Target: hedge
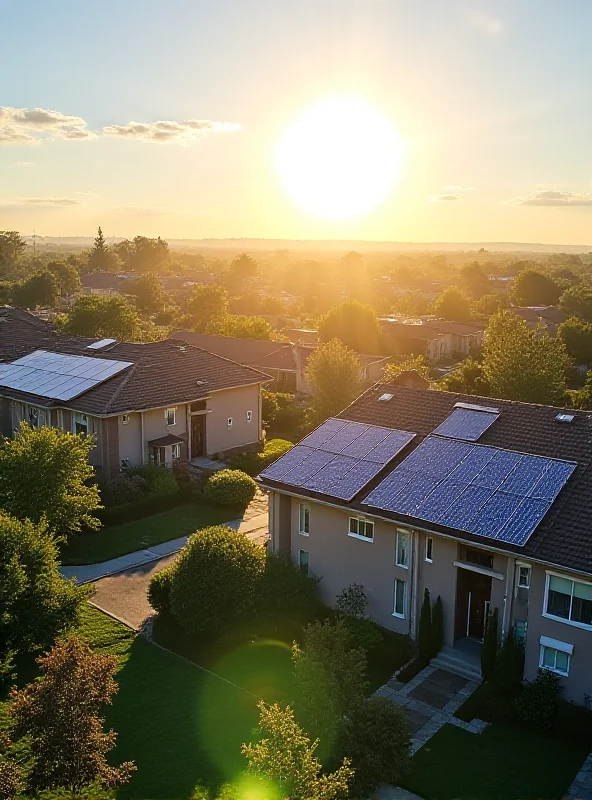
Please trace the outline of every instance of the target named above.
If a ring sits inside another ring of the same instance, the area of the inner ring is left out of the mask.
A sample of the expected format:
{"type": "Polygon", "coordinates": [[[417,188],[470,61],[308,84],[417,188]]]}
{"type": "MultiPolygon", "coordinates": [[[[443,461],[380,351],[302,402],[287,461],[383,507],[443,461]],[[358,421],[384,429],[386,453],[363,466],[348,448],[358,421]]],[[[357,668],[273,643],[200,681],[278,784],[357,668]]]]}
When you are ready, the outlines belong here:
{"type": "Polygon", "coordinates": [[[162,512],[169,510],[187,502],[186,496],[180,491],[175,494],[167,495],[149,495],[136,502],[101,509],[97,514],[104,526],[112,526],[134,521],[162,512]]]}

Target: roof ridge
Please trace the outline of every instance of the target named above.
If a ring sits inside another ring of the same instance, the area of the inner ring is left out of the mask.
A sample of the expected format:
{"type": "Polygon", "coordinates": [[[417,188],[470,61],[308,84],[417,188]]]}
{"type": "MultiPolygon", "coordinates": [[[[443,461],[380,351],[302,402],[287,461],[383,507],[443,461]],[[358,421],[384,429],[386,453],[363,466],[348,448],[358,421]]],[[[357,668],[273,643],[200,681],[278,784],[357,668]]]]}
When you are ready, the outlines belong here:
{"type": "Polygon", "coordinates": [[[113,393],[108,401],[105,406],[105,412],[109,412],[115,401],[123,390],[127,385],[131,377],[135,374],[138,362],[133,362],[132,367],[124,374],[124,378],[116,389],[113,393]]]}

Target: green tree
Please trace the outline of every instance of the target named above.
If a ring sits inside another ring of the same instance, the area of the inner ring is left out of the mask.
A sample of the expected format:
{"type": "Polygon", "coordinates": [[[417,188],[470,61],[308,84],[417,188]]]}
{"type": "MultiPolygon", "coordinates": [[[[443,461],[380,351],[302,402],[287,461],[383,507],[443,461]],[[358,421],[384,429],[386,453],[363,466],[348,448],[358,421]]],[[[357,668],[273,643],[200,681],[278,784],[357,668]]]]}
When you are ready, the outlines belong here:
{"type": "Polygon", "coordinates": [[[559,325],[557,335],[563,342],[566,350],[570,357],[573,358],[576,364],[592,364],[592,324],[586,322],[576,317],[571,317],[559,325]]]}
{"type": "Polygon", "coordinates": [[[443,604],[440,594],[438,596],[432,610],[432,646],[431,650],[432,658],[435,658],[441,650],[444,643],[444,627],[443,604]]]}
{"type": "Polygon", "coordinates": [[[508,312],[503,312],[491,318],[487,329],[483,353],[483,374],[489,386],[492,396],[510,400],[553,405],[561,402],[564,396],[569,359],[562,339],[553,339],[540,330],[530,330],[524,320],[508,312]]]}
{"type": "Polygon", "coordinates": [[[217,333],[224,323],[228,314],[228,296],[226,290],[220,286],[195,286],[186,304],[186,313],[190,317],[193,330],[200,333],[210,334],[217,333]]]}
{"type": "Polygon", "coordinates": [[[93,438],[77,434],[65,433],[56,428],[46,426],[36,429],[23,422],[19,431],[13,439],[4,438],[0,443],[0,506],[8,513],[22,520],[29,519],[36,523],[45,520],[53,533],[59,537],[66,537],[81,531],[83,527],[95,530],[101,526],[94,514],[101,507],[98,485],[89,483],[95,472],[87,459],[94,446],[93,438]]]}
{"type": "Polygon", "coordinates": [[[262,701],[258,705],[260,711],[259,728],[262,735],[255,743],[243,744],[242,753],[248,760],[248,767],[250,772],[274,784],[279,796],[296,800],[347,800],[350,786],[354,774],[347,759],[332,773],[323,772],[321,763],[315,753],[319,742],[310,740],[296,722],[292,709],[288,706],[283,710],[277,703],[267,707],[262,701]]]}
{"type": "Polygon", "coordinates": [[[489,387],[485,378],[483,370],[483,365],[478,361],[471,358],[467,358],[461,362],[452,370],[439,382],[438,387],[440,390],[466,394],[487,396],[489,393],[489,387]]]}
{"type": "Polygon", "coordinates": [[[59,291],[58,282],[54,274],[47,270],[32,276],[26,280],[13,286],[12,297],[14,305],[20,308],[30,309],[34,309],[38,307],[54,307],[56,302],[59,291]]]}
{"type": "Polygon", "coordinates": [[[234,258],[230,264],[228,275],[229,284],[233,291],[240,291],[244,281],[256,277],[258,270],[258,266],[257,261],[244,251],[234,258]]]}
{"type": "Polygon", "coordinates": [[[218,332],[223,335],[238,338],[246,338],[262,340],[270,340],[272,337],[272,329],[270,325],[264,318],[255,316],[227,315],[221,323],[218,332]]]}
{"type": "Polygon", "coordinates": [[[337,338],[321,345],[309,356],[305,370],[306,379],[312,389],[313,397],[311,407],[312,415],[316,421],[321,421],[339,412],[350,403],[360,394],[362,387],[360,376],[360,363],[355,353],[347,347],[337,338]]]}
{"type": "Polygon", "coordinates": [[[29,520],[20,521],[0,511],[0,676],[10,671],[12,656],[38,650],[50,644],[56,636],[68,630],[78,622],[80,612],[88,594],[87,587],[76,585],[74,581],[66,581],[59,573],[57,544],[48,531],[46,523],[35,524],[29,520]]]}
{"type": "Polygon", "coordinates": [[[78,797],[83,789],[93,787],[114,788],[127,782],[136,768],[133,762],[125,762],[116,767],[109,766],[106,756],[115,746],[116,733],[112,730],[103,732],[104,720],[100,715],[104,706],[110,705],[118,687],[113,677],[117,664],[116,656],[94,653],[87,644],[74,635],[62,641],[58,641],[50,652],[37,659],[43,671],[42,677],[21,690],[13,689],[10,696],[9,713],[15,738],[27,738],[34,763],[28,777],[29,787],[34,792],[44,789],[66,789],[78,797]]]}
{"type": "Polygon", "coordinates": [[[553,305],[557,304],[562,293],[562,287],[550,276],[533,269],[526,269],[518,274],[512,286],[511,293],[512,300],[515,305],[522,306],[534,306],[553,305]]]}
{"type": "Polygon", "coordinates": [[[18,262],[24,251],[26,245],[25,241],[17,231],[0,231],[0,276],[5,277],[12,277],[16,269],[18,262]]]}
{"type": "Polygon", "coordinates": [[[79,272],[74,266],[69,263],[61,261],[53,261],[48,263],[47,268],[50,273],[54,275],[58,285],[58,291],[61,297],[71,295],[81,290],[81,282],[79,272]]]}
{"type": "Polygon", "coordinates": [[[109,271],[115,267],[117,262],[117,257],[108,247],[101,228],[99,227],[95,238],[93,247],[90,252],[87,260],[86,269],[89,272],[98,272],[109,271]]]}
{"type": "Polygon", "coordinates": [[[334,307],[319,320],[318,328],[321,341],[328,342],[335,339],[339,340],[349,348],[359,353],[375,353],[379,349],[381,332],[380,327],[376,314],[372,308],[355,300],[349,300],[334,307]]]}
{"type": "Polygon", "coordinates": [[[463,322],[469,321],[471,317],[471,310],[469,301],[462,291],[456,287],[448,287],[442,294],[435,303],[434,308],[434,313],[439,317],[448,320],[463,322]]]}
{"type": "Polygon", "coordinates": [[[589,323],[592,323],[592,289],[589,285],[581,286],[573,286],[566,290],[560,298],[559,307],[567,316],[579,318],[589,323]]]}
{"type": "Polygon", "coordinates": [[[483,680],[488,681],[493,677],[498,653],[498,610],[497,607],[489,611],[485,624],[485,632],[484,639],[481,651],[481,669],[483,680]]]}
{"type": "Polygon", "coordinates": [[[61,322],[61,328],[65,332],[88,337],[106,337],[129,341],[136,338],[139,328],[139,319],[136,309],[125,298],[117,296],[80,295],[72,304],[68,313],[61,322]]]}
{"type": "Polygon", "coordinates": [[[134,280],[128,290],[130,294],[135,295],[137,308],[145,312],[157,312],[163,310],[166,302],[166,295],[155,273],[146,273],[134,280]]]}
{"type": "Polygon", "coordinates": [[[432,613],[429,589],[426,587],[424,591],[424,596],[421,608],[420,614],[417,643],[418,645],[418,656],[420,661],[427,664],[432,656],[433,646],[432,617],[432,613]]]}
{"type": "Polygon", "coordinates": [[[472,303],[472,313],[478,317],[488,317],[509,307],[509,301],[507,295],[501,292],[496,292],[483,295],[477,300],[472,303]]]}
{"type": "Polygon", "coordinates": [[[401,373],[409,371],[416,371],[423,377],[429,379],[429,366],[424,355],[408,356],[405,360],[399,363],[390,363],[385,367],[384,374],[384,383],[388,382],[398,377],[401,373]]]}
{"type": "Polygon", "coordinates": [[[157,238],[150,238],[142,236],[136,236],[133,241],[126,265],[131,270],[144,273],[147,272],[157,272],[161,271],[165,268],[170,256],[168,243],[159,237],[157,238]]]}
{"type": "Polygon", "coordinates": [[[493,679],[497,687],[504,695],[517,696],[520,691],[524,674],[524,666],[525,652],[523,644],[517,639],[514,626],[508,633],[497,658],[494,669],[493,679]]]}
{"type": "Polygon", "coordinates": [[[24,788],[24,777],[22,768],[14,756],[13,745],[7,734],[0,733],[0,797],[3,800],[15,800],[24,788]]]}
{"type": "Polygon", "coordinates": [[[459,276],[462,286],[472,297],[477,299],[482,297],[488,293],[490,289],[490,284],[489,279],[479,262],[474,261],[460,268],[459,276]]]}

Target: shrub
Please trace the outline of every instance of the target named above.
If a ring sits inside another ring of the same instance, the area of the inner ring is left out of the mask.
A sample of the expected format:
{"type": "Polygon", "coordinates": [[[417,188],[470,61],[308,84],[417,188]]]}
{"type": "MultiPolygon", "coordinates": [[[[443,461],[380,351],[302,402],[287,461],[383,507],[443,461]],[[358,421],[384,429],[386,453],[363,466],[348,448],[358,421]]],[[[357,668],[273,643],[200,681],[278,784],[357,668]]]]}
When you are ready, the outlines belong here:
{"type": "Polygon", "coordinates": [[[549,670],[539,669],[536,679],[527,685],[521,695],[514,700],[514,708],[519,719],[527,725],[542,731],[548,731],[552,729],[556,716],[559,697],[561,689],[559,676],[549,670]]]}
{"type": "Polygon", "coordinates": [[[432,643],[431,654],[434,659],[437,656],[443,646],[444,640],[444,630],[443,607],[441,596],[439,594],[438,596],[432,610],[432,643]]]}
{"type": "Polygon", "coordinates": [[[343,589],[336,598],[335,608],[340,612],[348,616],[360,618],[364,616],[367,604],[367,596],[363,585],[353,583],[348,587],[343,589]]]}
{"type": "Polygon", "coordinates": [[[493,674],[497,658],[498,646],[498,610],[496,606],[493,612],[489,612],[485,625],[485,632],[484,639],[481,651],[481,666],[482,676],[485,681],[489,680],[493,674]]]}
{"type": "Polygon", "coordinates": [[[253,543],[243,535],[224,526],[213,526],[196,532],[191,536],[174,564],[170,598],[171,613],[181,627],[191,633],[215,633],[234,626],[242,620],[252,617],[262,583],[265,566],[265,552],[263,548],[253,543]]]}
{"type": "Polygon", "coordinates": [[[321,603],[318,592],[318,585],[319,579],[313,576],[308,576],[301,570],[282,556],[268,552],[266,559],[263,580],[258,599],[258,615],[260,619],[275,624],[283,623],[288,619],[302,625],[315,619],[321,608],[321,603]]]}
{"type": "Polygon", "coordinates": [[[170,597],[172,585],[174,577],[174,565],[173,565],[156,573],[151,577],[148,588],[148,601],[157,613],[161,614],[170,612],[170,597]]]}
{"type": "Polygon", "coordinates": [[[429,590],[426,586],[424,593],[424,597],[420,613],[418,636],[418,650],[419,660],[425,663],[429,662],[431,657],[433,644],[432,641],[432,620],[430,598],[429,590]]]}
{"type": "Polygon", "coordinates": [[[181,493],[187,499],[194,499],[203,497],[203,491],[206,483],[210,476],[210,472],[202,471],[196,472],[189,469],[185,462],[177,463],[173,466],[173,474],[177,481],[181,493]]]}
{"type": "Polygon", "coordinates": [[[252,476],[256,476],[272,463],[283,455],[293,447],[293,443],[283,439],[271,439],[265,443],[263,451],[259,452],[251,451],[236,455],[229,459],[229,464],[233,469],[240,470],[252,476]]]}
{"type": "Polygon", "coordinates": [[[113,507],[128,504],[137,503],[148,497],[158,497],[171,496],[177,494],[179,490],[179,484],[171,471],[165,468],[149,464],[124,468],[121,473],[109,480],[102,482],[101,489],[103,500],[107,507],[113,507]]]}
{"type": "Polygon", "coordinates": [[[239,470],[224,469],[212,474],[204,486],[204,498],[208,501],[220,505],[234,505],[247,506],[255,495],[257,488],[255,481],[247,474],[239,470]]]}
{"type": "Polygon", "coordinates": [[[411,739],[411,729],[407,712],[386,698],[373,697],[361,703],[346,720],[340,743],[340,755],[349,758],[354,771],[352,793],[353,797],[368,797],[380,784],[398,785],[409,766],[411,739]]]}
{"type": "Polygon", "coordinates": [[[343,620],[353,646],[361,648],[368,654],[368,653],[381,645],[383,641],[383,635],[379,625],[369,618],[361,618],[349,616],[345,616],[343,620]]]}
{"type": "Polygon", "coordinates": [[[510,696],[514,696],[519,693],[522,685],[524,666],[524,648],[521,642],[516,638],[514,628],[509,631],[495,663],[492,679],[496,685],[499,692],[510,696]]]}

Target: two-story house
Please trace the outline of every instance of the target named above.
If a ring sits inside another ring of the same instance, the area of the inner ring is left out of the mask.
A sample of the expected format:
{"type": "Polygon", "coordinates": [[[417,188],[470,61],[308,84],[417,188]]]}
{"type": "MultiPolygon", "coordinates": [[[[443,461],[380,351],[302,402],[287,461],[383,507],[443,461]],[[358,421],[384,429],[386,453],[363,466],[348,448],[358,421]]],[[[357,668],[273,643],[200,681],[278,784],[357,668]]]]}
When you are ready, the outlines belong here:
{"type": "Polygon", "coordinates": [[[428,587],[433,601],[439,594],[443,600],[445,648],[459,657],[480,647],[488,610],[498,608],[501,638],[513,628],[526,645],[525,677],[532,680],[541,666],[560,674],[566,699],[589,705],[592,687],[592,413],[468,396],[397,385],[376,385],[335,418],[328,420],[262,473],[259,480],[270,493],[270,527],[272,548],[321,578],[320,586],[324,600],[331,605],[339,591],[353,583],[362,584],[368,594],[368,613],[384,627],[416,638],[424,589],[428,587]]]}
{"type": "Polygon", "coordinates": [[[260,371],[213,354],[179,340],[136,344],[107,339],[100,340],[57,333],[51,325],[26,312],[9,308],[0,308],[0,433],[11,437],[23,419],[36,426],[49,425],[68,431],[92,434],[97,442],[90,458],[98,473],[107,476],[116,474],[122,465],[152,463],[170,466],[175,462],[210,456],[224,457],[233,453],[258,448],[262,443],[261,386],[272,378],[260,371]]]}

